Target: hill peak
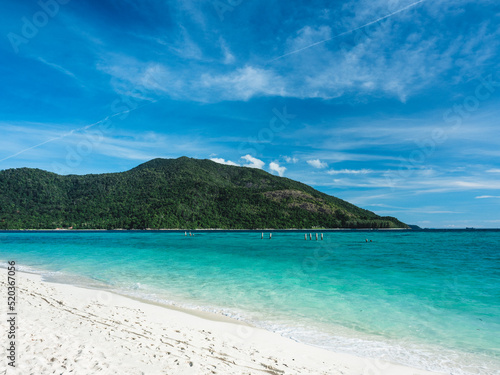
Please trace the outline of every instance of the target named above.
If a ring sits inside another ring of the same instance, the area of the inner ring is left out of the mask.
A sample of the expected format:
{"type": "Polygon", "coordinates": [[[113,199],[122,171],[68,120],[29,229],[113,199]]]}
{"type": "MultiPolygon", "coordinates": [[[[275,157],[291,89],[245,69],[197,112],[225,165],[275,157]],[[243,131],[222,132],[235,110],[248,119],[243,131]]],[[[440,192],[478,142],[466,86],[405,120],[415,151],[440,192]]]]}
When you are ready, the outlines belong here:
{"type": "Polygon", "coordinates": [[[61,176],[37,170],[16,169],[0,172],[0,229],[47,229],[59,227],[72,227],[82,229],[107,229],[120,228],[133,229],[156,228],[219,228],[223,229],[290,228],[406,228],[406,225],[391,217],[382,217],[335,197],[322,193],[303,183],[276,176],[259,169],[224,165],[205,159],[196,159],[183,156],[176,159],[156,158],[123,173],[61,176]]]}

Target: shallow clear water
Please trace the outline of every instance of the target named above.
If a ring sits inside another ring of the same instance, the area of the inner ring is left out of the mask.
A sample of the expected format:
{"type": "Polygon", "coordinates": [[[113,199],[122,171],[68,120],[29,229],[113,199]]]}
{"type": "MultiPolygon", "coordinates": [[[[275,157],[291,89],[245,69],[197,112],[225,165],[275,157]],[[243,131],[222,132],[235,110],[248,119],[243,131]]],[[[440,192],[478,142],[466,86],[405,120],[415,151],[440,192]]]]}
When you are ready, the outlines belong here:
{"type": "Polygon", "coordinates": [[[0,261],[3,265],[13,259],[25,269],[41,273],[49,280],[109,289],[133,296],[170,304],[221,313],[277,332],[300,341],[337,351],[388,359],[420,368],[455,374],[496,374],[500,369],[500,231],[360,232],[326,232],[324,241],[305,241],[303,232],[274,232],[272,240],[261,240],[261,232],[202,232],[190,237],[178,232],[148,232],[0,232],[0,261]],[[365,237],[374,240],[366,244],[365,237]]]}

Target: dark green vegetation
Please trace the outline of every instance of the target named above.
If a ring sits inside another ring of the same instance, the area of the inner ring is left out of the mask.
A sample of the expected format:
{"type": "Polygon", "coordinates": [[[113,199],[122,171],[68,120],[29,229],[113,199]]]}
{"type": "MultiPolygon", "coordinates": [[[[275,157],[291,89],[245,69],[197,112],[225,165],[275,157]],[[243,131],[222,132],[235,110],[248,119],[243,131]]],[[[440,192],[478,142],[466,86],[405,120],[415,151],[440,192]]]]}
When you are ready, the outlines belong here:
{"type": "Polygon", "coordinates": [[[184,228],[188,229],[207,228],[241,229],[276,228],[408,228],[405,224],[392,217],[382,217],[337,198],[324,194],[304,184],[285,178],[274,176],[262,170],[218,164],[209,160],[199,160],[182,157],[178,159],[155,159],[126,172],[109,174],[62,176],[41,170],[24,168],[0,171],[0,229],[47,229],[72,227],[76,229],[107,229],[184,228]]]}
{"type": "Polygon", "coordinates": [[[407,225],[411,228],[409,229],[416,230],[422,230],[422,228],[417,225],[407,225]]]}

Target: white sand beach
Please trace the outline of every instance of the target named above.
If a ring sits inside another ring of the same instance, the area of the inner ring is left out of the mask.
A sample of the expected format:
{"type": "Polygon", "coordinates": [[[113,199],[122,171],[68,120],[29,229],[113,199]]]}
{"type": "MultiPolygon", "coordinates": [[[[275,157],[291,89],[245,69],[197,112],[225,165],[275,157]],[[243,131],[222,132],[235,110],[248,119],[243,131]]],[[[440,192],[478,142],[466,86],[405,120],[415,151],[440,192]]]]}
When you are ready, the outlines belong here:
{"type": "MultiPolygon", "coordinates": [[[[103,291],[45,282],[37,274],[17,273],[17,288],[18,307],[16,347],[17,351],[16,368],[7,366],[7,347],[2,343],[0,374],[80,374],[84,375],[95,374],[283,374],[373,375],[423,375],[432,373],[386,362],[382,360],[361,358],[345,354],[339,354],[299,343],[264,330],[255,328],[221,317],[189,313],[139,301],[103,291]]],[[[5,326],[7,319],[6,303],[2,303],[2,332],[6,331],[5,326]]],[[[7,291],[6,278],[1,278],[2,291],[7,291]]]]}

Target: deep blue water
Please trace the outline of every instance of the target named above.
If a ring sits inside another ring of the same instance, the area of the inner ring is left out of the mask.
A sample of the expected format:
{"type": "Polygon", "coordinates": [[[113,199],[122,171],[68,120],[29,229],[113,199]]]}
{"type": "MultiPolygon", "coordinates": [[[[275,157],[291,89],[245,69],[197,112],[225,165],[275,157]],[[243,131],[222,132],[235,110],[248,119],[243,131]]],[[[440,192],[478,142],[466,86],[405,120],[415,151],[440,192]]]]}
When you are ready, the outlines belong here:
{"type": "Polygon", "coordinates": [[[4,267],[7,260],[14,260],[26,270],[43,274],[48,280],[102,288],[159,302],[225,314],[304,342],[337,351],[384,358],[408,365],[456,374],[493,374],[500,370],[500,231],[412,231],[324,232],[324,241],[305,241],[303,232],[274,232],[272,239],[261,240],[260,232],[202,232],[190,237],[178,232],[70,232],[0,232],[0,261],[4,267]],[[365,242],[366,237],[374,242],[365,242]]]}

